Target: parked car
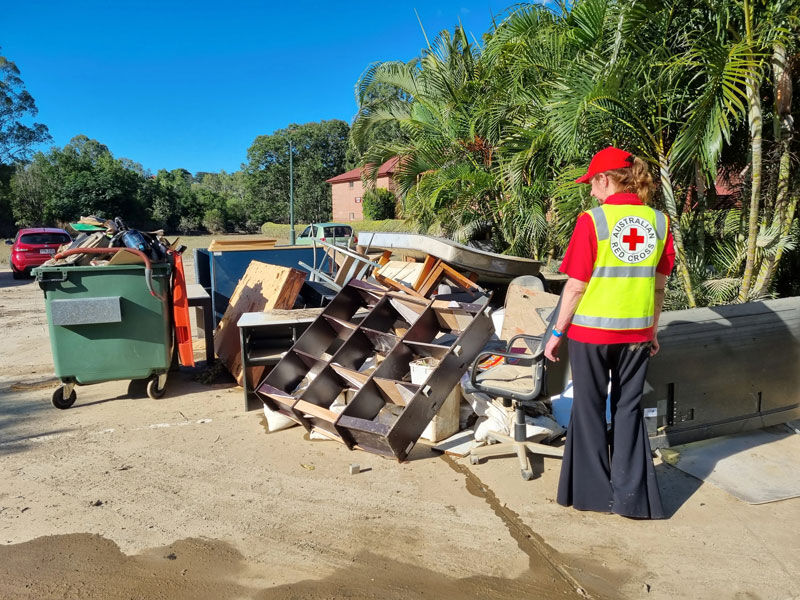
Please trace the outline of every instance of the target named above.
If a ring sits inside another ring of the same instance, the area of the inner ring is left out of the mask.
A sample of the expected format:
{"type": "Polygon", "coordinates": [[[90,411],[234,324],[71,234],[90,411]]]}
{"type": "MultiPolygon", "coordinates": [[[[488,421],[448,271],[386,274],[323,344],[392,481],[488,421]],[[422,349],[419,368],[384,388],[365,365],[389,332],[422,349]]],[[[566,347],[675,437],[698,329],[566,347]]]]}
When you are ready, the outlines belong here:
{"type": "Polygon", "coordinates": [[[314,240],[323,241],[340,245],[349,245],[357,243],[357,240],[354,236],[353,231],[351,226],[339,223],[323,223],[309,225],[296,239],[296,245],[311,245],[314,240]]]}
{"type": "Polygon", "coordinates": [[[51,258],[60,246],[71,242],[72,238],[65,230],[57,228],[28,228],[19,230],[13,242],[5,242],[12,245],[11,250],[10,262],[13,279],[19,279],[29,275],[32,268],[39,266],[51,258]]]}

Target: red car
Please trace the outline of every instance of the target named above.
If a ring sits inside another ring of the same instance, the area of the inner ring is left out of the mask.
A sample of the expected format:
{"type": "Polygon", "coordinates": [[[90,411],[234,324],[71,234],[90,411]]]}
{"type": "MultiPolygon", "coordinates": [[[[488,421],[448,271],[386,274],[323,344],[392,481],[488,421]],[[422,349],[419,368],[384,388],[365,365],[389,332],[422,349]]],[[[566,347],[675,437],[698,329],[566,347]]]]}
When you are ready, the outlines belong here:
{"type": "Polygon", "coordinates": [[[65,230],[57,228],[29,228],[19,230],[12,246],[10,261],[13,278],[18,279],[29,275],[32,268],[39,266],[51,258],[60,246],[72,241],[71,237],[65,230]]]}

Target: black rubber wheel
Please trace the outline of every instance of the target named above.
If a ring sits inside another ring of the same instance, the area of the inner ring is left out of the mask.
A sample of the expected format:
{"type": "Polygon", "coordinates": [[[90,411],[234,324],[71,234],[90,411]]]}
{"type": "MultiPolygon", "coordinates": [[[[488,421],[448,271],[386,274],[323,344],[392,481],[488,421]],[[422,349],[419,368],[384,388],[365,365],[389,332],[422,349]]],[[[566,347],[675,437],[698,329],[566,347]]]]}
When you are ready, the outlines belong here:
{"type": "Polygon", "coordinates": [[[148,380],[147,387],[147,394],[150,398],[154,399],[158,399],[164,396],[166,388],[166,386],[159,388],[158,383],[159,375],[154,375],[148,380]]]}
{"type": "Polygon", "coordinates": [[[12,278],[15,280],[19,280],[24,278],[24,272],[20,272],[13,269],[12,270],[12,278]]]}
{"type": "Polygon", "coordinates": [[[66,399],[64,395],[65,386],[62,385],[53,392],[51,400],[54,407],[62,410],[70,408],[75,403],[77,395],[73,387],[70,394],[66,399]]]}

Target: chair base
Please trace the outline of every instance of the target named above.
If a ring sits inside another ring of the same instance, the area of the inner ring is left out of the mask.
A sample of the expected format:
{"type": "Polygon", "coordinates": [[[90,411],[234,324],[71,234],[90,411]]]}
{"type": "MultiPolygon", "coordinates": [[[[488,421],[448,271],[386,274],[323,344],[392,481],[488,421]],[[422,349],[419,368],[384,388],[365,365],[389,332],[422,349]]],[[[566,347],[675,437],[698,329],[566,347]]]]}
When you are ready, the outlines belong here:
{"type": "Polygon", "coordinates": [[[518,458],[522,477],[526,481],[533,479],[533,470],[531,469],[528,452],[539,455],[559,458],[563,458],[563,449],[549,446],[531,441],[516,441],[512,437],[490,431],[489,437],[499,443],[488,445],[473,449],[470,454],[470,464],[478,464],[481,458],[486,458],[516,454],[518,458]]]}

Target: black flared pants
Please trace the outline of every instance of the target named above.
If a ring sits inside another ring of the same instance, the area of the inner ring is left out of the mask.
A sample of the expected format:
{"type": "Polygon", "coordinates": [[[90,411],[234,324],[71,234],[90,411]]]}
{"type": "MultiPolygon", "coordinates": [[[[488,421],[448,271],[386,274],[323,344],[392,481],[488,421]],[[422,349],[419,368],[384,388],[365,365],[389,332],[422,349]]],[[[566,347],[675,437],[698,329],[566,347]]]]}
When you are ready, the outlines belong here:
{"type": "Polygon", "coordinates": [[[557,503],[577,509],[616,513],[627,517],[656,519],[664,516],[648,438],[640,404],[649,360],[650,344],[589,344],[569,339],[569,355],[572,372],[574,397],[558,489],[557,503]],[[610,383],[611,430],[606,432],[606,400],[610,383]]]}

